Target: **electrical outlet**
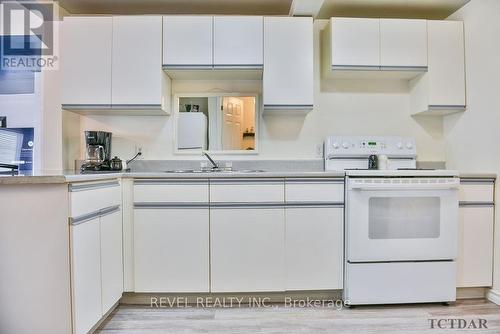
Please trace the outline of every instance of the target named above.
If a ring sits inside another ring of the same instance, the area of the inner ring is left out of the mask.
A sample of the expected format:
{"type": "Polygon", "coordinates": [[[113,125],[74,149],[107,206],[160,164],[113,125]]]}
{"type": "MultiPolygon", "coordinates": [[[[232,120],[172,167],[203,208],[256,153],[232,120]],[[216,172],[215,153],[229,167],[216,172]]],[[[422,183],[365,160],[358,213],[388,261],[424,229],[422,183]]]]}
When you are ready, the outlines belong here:
{"type": "Polygon", "coordinates": [[[323,157],[323,145],[321,142],[320,144],[316,144],[315,150],[316,154],[316,157],[321,158],[323,157]]]}
{"type": "Polygon", "coordinates": [[[138,159],[142,159],[144,154],[143,147],[140,145],[136,145],[135,148],[135,154],[141,153],[140,154],[137,158],[138,159]]]}

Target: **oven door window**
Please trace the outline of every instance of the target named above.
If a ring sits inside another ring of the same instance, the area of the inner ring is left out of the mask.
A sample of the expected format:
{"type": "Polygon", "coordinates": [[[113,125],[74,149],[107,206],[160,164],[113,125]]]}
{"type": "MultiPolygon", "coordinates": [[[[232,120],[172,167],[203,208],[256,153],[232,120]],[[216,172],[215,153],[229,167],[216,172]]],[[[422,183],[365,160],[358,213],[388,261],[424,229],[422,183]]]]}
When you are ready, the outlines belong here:
{"type": "Polygon", "coordinates": [[[439,197],[373,197],[369,199],[369,239],[407,239],[430,238],[439,238],[440,232],[441,202],[439,197]]]}

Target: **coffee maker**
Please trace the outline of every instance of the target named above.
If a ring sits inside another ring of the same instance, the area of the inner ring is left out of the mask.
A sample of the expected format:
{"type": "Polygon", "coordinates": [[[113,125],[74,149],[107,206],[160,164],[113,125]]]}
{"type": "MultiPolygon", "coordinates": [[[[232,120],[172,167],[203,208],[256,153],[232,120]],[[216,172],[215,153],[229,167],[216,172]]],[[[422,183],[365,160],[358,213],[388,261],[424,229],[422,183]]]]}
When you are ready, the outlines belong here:
{"type": "Polygon", "coordinates": [[[81,168],[81,172],[90,171],[107,171],[111,170],[111,143],[112,133],[108,132],[100,131],[85,131],[86,155],[85,161],[81,168]]]}

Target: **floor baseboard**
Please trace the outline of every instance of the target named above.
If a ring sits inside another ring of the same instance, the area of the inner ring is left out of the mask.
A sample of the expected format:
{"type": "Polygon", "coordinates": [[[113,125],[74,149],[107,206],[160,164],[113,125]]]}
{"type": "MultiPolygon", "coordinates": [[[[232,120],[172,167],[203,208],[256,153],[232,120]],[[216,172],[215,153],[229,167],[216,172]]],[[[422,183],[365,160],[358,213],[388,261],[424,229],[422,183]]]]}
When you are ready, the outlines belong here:
{"type": "Polygon", "coordinates": [[[492,289],[490,289],[487,294],[486,296],[488,300],[498,305],[500,305],[500,292],[492,289]]]}
{"type": "MultiPolygon", "coordinates": [[[[150,305],[153,297],[155,299],[160,298],[179,299],[189,304],[196,304],[198,297],[205,298],[217,298],[222,299],[230,297],[249,299],[252,298],[268,298],[268,301],[274,303],[283,303],[285,298],[298,299],[304,299],[308,298],[316,300],[342,300],[342,290],[326,290],[324,291],[297,291],[279,292],[257,293],[143,293],[125,292],[121,300],[120,304],[150,305]]],[[[481,287],[476,287],[472,288],[457,288],[457,300],[464,299],[474,299],[485,298],[488,291],[494,291],[487,288],[481,287]]],[[[490,298],[496,298],[497,302],[489,298],[487,298],[500,305],[500,294],[495,291],[495,296],[490,298]]]]}
{"type": "Polygon", "coordinates": [[[125,292],[121,300],[120,304],[150,305],[152,302],[152,298],[158,299],[162,297],[165,298],[174,299],[181,298],[182,301],[191,304],[196,304],[199,297],[200,298],[207,298],[218,299],[231,298],[242,298],[246,300],[251,299],[257,299],[267,298],[266,301],[273,303],[283,303],[287,297],[293,300],[300,300],[308,298],[316,300],[342,300],[342,290],[321,290],[319,291],[300,291],[257,293],[176,293],[137,293],[125,292]]]}
{"type": "Polygon", "coordinates": [[[467,288],[457,288],[456,298],[459,299],[470,299],[485,298],[486,294],[489,289],[488,288],[480,287],[471,287],[467,288]]]}

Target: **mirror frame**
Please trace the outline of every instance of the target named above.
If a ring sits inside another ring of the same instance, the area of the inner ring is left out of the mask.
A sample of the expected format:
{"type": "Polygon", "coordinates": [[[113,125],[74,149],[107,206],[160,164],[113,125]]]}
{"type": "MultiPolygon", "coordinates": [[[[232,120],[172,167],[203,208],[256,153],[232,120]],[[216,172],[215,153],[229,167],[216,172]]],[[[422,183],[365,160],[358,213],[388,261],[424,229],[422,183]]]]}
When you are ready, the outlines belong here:
{"type": "Polygon", "coordinates": [[[174,95],[173,104],[173,112],[174,154],[179,155],[199,156],[203,151],[213,155],[257,155],[259,151],[260,122],[262,109],[260,95],[257,93],[226,93],[228,92],[215,93],[209,92],[211,93],[182,93],[174,95]],[[200,150],[184,151],[178,149],[178,127],[177,129],[179,110],[179,99],[186,97],[255,97],[255,134],[256,132],[255,141],[255,150],[205,150],[207,151],[200,150]]]}

